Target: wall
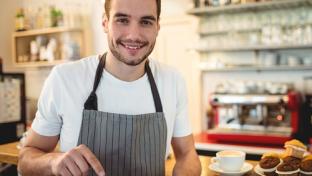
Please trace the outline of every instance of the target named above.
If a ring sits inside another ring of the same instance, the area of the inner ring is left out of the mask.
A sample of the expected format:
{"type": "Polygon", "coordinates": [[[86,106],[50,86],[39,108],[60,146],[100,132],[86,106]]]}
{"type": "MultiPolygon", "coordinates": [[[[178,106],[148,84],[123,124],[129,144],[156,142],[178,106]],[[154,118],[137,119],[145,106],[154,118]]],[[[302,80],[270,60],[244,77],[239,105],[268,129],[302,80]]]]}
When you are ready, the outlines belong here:
{"type": "Polygon", "coordinates": [[[164,63],[172,66],[179,70],[185,79],[187,87],[188,98],[189,102],[189,116],[191,125],[194,133],[199,133],[201,130],[201,94],[201,90],[200,73],[198,69],[199,62],[199,58],[198,54],[190,50],[192,44],[196,42],[198,38],[196,31],[198,21],[196,17],[186,15],[186,11],[192,7],[192,1],[186,0],[169,0],[165,1],[162,1],[162,12],[160,22],[160,31],[158,36],[156,45],[151,57],[156,58],[164,63]]]}
{"type": "Polygon", "coordinates": [[[3,63],[5,67],[4,66],[4,71],[19,71],[18,69],[14,68],[13,68],[11,60],[12,54],[12,47],[11,35],[14,30],[14,20],[16,9],[20,6],[22,2],[21,1],[23,0],[4,0],[6,1],[1,1],[0,12],[0,56],[4,59],[3,63]]]}
{"type": "Polygon", "coordinates": [[[105,52],[108,48],[108,46],[106,38],[107,36],[104,31],[102,25],[102,16],[104,12],[104,0],[93,0],[92,3],[92,7],[91,14],[92,18],[90,19],[91,21],[92,35],[93,49],[93,53],[101,53],[105,52]]]}

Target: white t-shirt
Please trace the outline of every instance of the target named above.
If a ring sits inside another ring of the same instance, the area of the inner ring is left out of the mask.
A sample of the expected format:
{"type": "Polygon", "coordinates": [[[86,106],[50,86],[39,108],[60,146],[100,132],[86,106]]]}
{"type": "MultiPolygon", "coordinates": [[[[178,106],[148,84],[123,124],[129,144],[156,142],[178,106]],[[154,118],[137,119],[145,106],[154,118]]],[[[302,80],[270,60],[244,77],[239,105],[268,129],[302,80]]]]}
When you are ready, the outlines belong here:
{"type": "MultiPolygon", "coordinates": [[[[44,84],[43,89],[39,98],[38,109],[36,116],[32,124],[32,129],[42,136],[53,136],[60,135],[60,150],[65,152],[73,148],[77,145],[82,119],[82,114],[85,102],[92,90],[96,69],[99,62],[98,56],[93,56],[73,62],[59,65],[53,68],[50,74],[44,84]]],[[[105,70],[104,71],[101,80],[96,92],[98,100],[98,110],[106,112],[132,115],[150,113],[155,113],[155,107],[151,90],[146,72],[141,78],[131,82],[122,81],[118,79],[105,70]]],[[[188,110],[186,88],[184,80],[178,72],[171,67],[165,66],[154,60],[150,59],[149,63],[159,92],[167,125],[167,146],[166,155],[168,155],[172,137],[182,137],[191,134],[188,117],[188,110]]]]}

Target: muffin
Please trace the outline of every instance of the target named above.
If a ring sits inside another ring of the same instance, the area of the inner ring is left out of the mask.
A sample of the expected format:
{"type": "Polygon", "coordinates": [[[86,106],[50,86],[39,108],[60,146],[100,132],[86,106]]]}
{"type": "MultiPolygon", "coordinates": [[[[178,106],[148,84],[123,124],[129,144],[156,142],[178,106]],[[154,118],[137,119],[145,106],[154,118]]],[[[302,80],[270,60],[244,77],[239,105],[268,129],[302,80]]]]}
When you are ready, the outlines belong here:
{"type": "Polygon", "coordinates": [[[301,161],[301,160],[302,159],[298,158],[292,156],[288,156],[284,158],[283,157],[283,162],[286,163],[288,163],[295,166],[299,168],[301,161]]]}
{"type": "Polygon", "coordinates": [[[300,170],[301,176],[312,176],[312,156],[311,154],[307,156],[303,158],[303,159],[300,165],[300,170]]]}
{"type": "Polygon", "coordinates": [[[277,167],[281,162],[281,161],[278,154],[274,153],[267,153],[263,155],[259,163],[260,169],[263,173],[264,175],[269,176],[276,176],[277,174],[276,175],[275,171],[277,167]]]}
{"type": "Polygon", "coordinates": [[[277,172],[278,176],[299,176],[299,171],[300,171],[298,167],[294,165],[292,165],[289,163],[283,163],[279,165],[278,166],[276,170],[276,174],[277,172]]]}
{"type": "Polygon", "coordinates": [[[286,153],[287,156],[291,156],[302,159],[304,154],[307,150],[307,147],[302,143],[299,141],[295,139],[289,141],[287,141],[284,146],[286,149],[285,153],[286,153]]]}

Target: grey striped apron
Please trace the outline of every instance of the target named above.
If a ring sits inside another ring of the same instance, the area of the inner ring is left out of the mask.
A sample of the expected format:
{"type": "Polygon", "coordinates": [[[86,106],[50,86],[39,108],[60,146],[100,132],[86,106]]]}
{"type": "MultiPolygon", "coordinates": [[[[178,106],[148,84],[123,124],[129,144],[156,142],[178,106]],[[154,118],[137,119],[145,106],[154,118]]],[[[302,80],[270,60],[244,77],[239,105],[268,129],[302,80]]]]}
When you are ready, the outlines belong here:
{"type": "MultiPolygon", "coordinates": [[[[82,123],[78,140],[78,144],[85,144],[95,154],[102,164],[105,170],[107,176],[156,176],[165,175],[165,160],[166,148],[167,128],[160,98],[152,73],[147,61],[145,65],[145,68],[151,88],[155,106],[157,112],[148,114],[132,115],[120,114],[97,111],[97,101],[96,90],[99,84],[105,65],[105,61],[106,53],[100,59],[96,72],[96,74],[92,91],[84,105],[82,123]]],[[[96,175],[94,171],[90,170],[89,175],[96,175]]]]}

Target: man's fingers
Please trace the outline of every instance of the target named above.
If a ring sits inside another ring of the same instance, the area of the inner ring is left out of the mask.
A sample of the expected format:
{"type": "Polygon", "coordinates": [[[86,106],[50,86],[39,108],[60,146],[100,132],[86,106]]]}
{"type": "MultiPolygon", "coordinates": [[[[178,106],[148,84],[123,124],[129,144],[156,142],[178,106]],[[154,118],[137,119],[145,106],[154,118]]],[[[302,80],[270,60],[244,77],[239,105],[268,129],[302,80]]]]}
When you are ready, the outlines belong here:
{"type": "Polygon", "coordinates": [[[65,167],[61,172],[61,174],[60,172],[61,176],[72,176],[72,175],[69,170],[65,167]]]}
{"type": "Polygon", "coordinates": [[[92,168],[93,168],[97,175],[102,176],[106,175],[105,174],[104,168],[103,167],[100,162],[92,152],[84,145],[81,145],[78,147],[81,152],[80,152],[92,168]]]}
{"type": "Polygon", "coordinates": [[[89,164],[99,176],[104,176],[105,174],[104,169],[101,164],[97,159],[92,153],[83,153],[83,155],[89,164]]]}
{"type": "Polygon", "coordinates": [[[82,173],[80,169],[77,165],[73,158],[71,157],[67,157],[64,162],[65,162],[65,164],[67,168],[71,174],[72,175],[77,176],[75,175],[79,176],[77,175],[82,175],[82,173]]]}
{"type": "Polygon", "coordinates": [[[87,176],[89,170],[89,166],[86,160],[80,152],[75,152],[77,151],[73,150],[71,152],[70,150],[70,155],[71,157],[79,168],[83,176],[87,176]]]}

